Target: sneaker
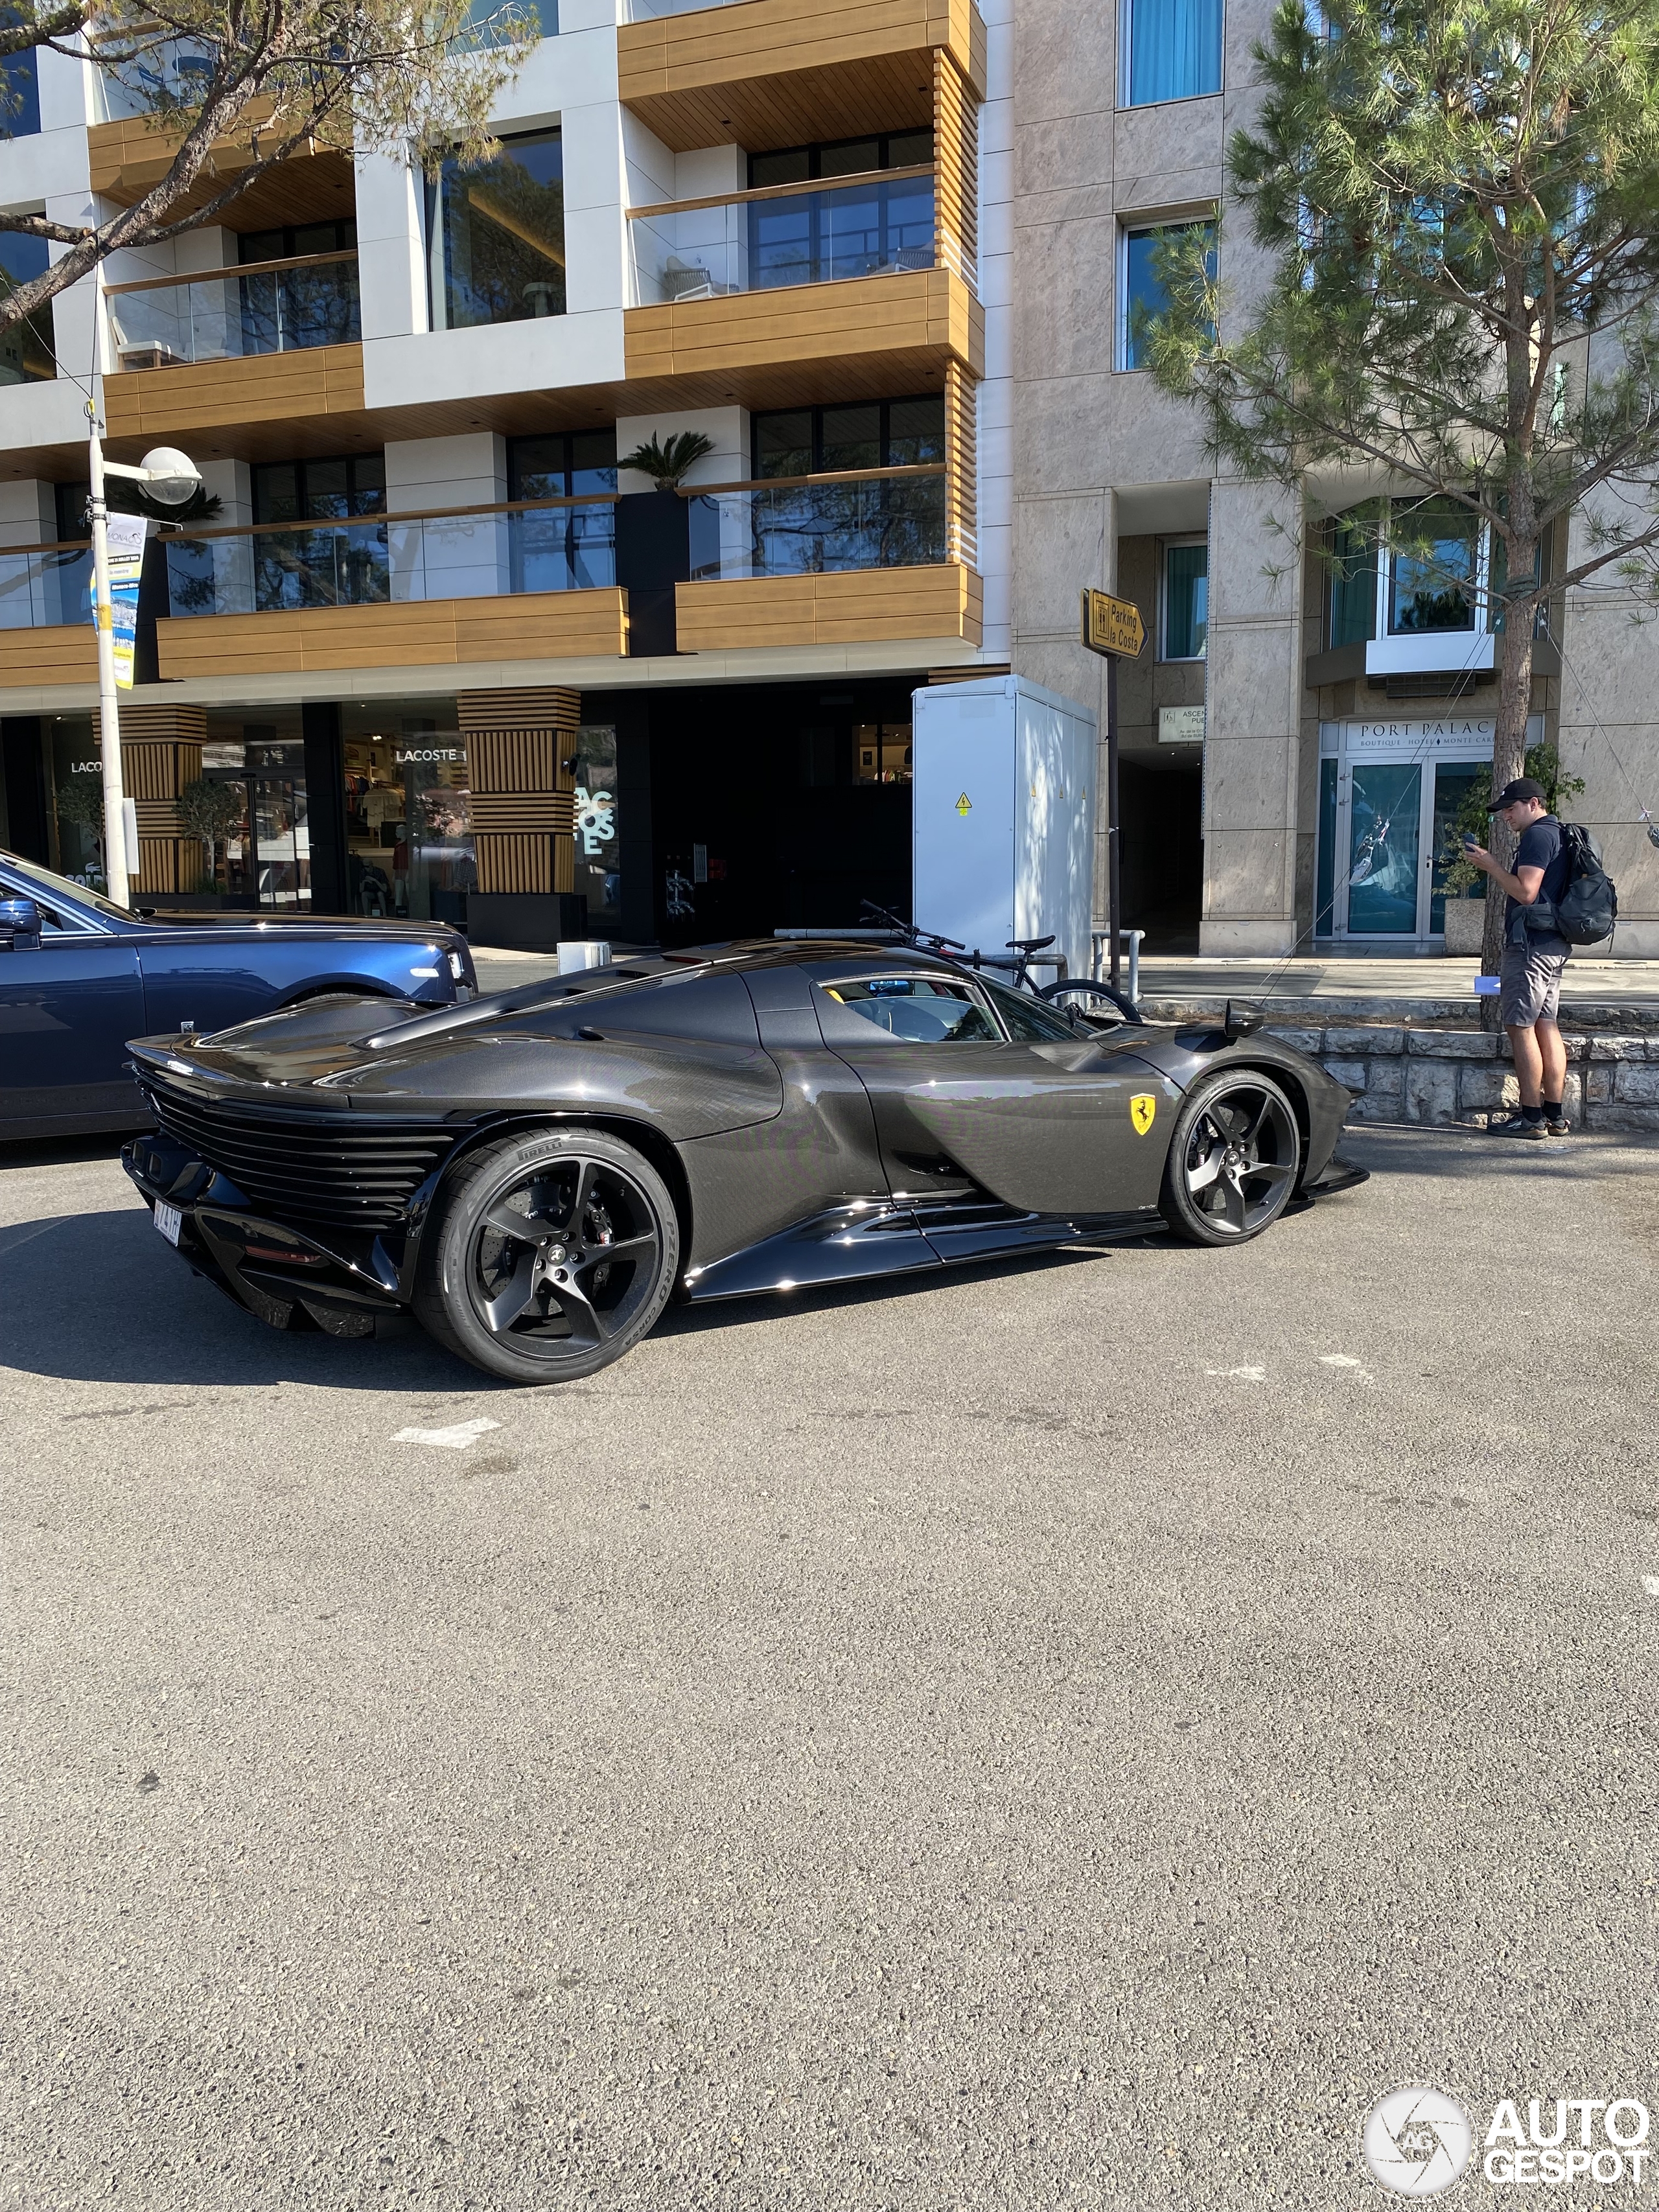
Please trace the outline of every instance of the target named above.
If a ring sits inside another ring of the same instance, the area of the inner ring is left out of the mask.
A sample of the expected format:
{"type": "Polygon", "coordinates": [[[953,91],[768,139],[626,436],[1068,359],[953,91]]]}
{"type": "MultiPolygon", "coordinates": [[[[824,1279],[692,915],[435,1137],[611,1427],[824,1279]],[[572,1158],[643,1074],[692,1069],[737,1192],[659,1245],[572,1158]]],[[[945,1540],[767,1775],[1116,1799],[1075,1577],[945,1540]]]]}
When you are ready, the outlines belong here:
{"type": "Polygon", "coordinates": [[[1546,1128],[1549,1137],[1564,1137],[1571,1132],[1571,1125],[1563,1113],[1553,1113],[1547,1109],[1546,1128]]]}
{"type": "Polygon", "coordinates": [[[1543,1121],[1529,1122],[1519,1113],[1501,1118],[1494,1117],[1488,1121],[1487,1131],[1489,1134],[1540,1141],[1545,1139],[1547,1134],[1547,1127],[1543,1121]]]}

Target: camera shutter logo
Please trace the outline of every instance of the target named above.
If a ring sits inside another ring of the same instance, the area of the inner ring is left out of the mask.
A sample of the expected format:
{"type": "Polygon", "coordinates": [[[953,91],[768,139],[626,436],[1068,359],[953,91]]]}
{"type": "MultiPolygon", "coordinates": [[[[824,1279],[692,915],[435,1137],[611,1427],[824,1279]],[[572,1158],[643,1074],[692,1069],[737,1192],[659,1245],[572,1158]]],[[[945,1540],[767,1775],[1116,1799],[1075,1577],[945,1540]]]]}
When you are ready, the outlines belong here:
{"type": "Polygon", "coordinates": [[[1474,2133],[1468,2113],[1456,2100],[1433,2087],[1419,2084],[1398,2088],[1380,2100],[1366,2118],[1361,2148],[1367,2170],[1383,2188],[1396,2195],[1413,2198],[1431,2198],[1453,2185],[1463,2175],[1472,2152],[1474,2133]]]}

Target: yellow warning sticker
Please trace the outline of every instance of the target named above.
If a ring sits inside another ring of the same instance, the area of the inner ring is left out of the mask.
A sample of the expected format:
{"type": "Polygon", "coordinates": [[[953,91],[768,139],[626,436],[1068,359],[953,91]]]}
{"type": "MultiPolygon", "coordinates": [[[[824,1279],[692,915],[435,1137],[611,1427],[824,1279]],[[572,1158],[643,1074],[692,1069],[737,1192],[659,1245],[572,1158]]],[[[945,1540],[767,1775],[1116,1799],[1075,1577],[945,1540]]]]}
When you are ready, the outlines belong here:
{"type": "Polygon", "coordinates": [[[964,817],[971,809],[971,802],[964,792],[957,801],[955,810],[960,817],[964,817]]]}
{"type": "Polygon", "coordinates": [[[1137,1133],[1144,1136],[1152,1127],[1157,1109],[1158,1101],[1155,1094],[1139,1094],[1130,1097],[1129,1105],[1131,1120],[1137,1133]]]}

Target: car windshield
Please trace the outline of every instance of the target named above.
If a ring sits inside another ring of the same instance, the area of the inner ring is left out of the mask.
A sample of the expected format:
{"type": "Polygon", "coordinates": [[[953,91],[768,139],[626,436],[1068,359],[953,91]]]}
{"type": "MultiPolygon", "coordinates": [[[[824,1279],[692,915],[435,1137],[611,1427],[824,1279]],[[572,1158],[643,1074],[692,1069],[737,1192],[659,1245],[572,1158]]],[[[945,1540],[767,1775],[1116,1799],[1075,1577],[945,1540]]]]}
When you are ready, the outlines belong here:
{"type": "Polygon", "coordinates": [[[1014,1041],[1036,1042],[1061,1041],[1075,1042],[1079,1032],[1065,1015],[1036,997],[987,979],[984,984],[1014,1041]]]}
{"type": "Polygon", "coordinates": [[[897,1038],[912,1042],[1000,1042],[988,1016],[966,987],[943,980],[913,975],[837,982],[825,987],[829,996],[897,1038]]]}
{"type": "Polygon", "coordinates": [[[125,922],[133,922],[140,917],[94,890],[11,854],[6,854],[0,866],[49,901],[66,900],[110,919],[125,922]]]}

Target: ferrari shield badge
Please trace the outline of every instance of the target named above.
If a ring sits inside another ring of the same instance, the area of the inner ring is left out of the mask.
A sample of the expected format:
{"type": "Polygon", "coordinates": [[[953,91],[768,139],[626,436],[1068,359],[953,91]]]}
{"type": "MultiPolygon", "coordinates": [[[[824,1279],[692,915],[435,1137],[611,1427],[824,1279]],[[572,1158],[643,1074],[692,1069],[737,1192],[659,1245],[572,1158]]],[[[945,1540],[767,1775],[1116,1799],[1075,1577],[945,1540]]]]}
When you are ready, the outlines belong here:
{"type": "Polygon", "coordinates": [[[1131,1097],[1129,1103],[1131,1119],[1137,1134],[1144,1136],[1152,1128],[1155,1116],[1158,1101],[1155,1094],[1138,1094],[1131,1097]]]}

